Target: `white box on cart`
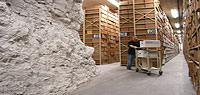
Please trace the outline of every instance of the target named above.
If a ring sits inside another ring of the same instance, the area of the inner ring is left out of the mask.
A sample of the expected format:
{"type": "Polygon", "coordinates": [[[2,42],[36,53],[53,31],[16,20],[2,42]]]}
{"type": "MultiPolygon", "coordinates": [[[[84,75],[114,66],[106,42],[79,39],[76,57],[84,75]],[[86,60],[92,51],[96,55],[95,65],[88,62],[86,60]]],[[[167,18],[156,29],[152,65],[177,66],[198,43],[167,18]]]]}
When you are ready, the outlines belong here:
{"type": "Polygon", "coordinates": [[[144,41],[140,41],[140,47],[161,47],[160,40],[142,40],[144,41]]]}
{"type": "MultiPolygon", "coordinates": [[[[146,58],[148,54],[147,55],[147,50],[138,50],[138,57],[145,57],[146,58]]],[[[151,58],[155,58],[158,57],[158,51],[150,51],[149,53],[149,57],[151,58]]]]}

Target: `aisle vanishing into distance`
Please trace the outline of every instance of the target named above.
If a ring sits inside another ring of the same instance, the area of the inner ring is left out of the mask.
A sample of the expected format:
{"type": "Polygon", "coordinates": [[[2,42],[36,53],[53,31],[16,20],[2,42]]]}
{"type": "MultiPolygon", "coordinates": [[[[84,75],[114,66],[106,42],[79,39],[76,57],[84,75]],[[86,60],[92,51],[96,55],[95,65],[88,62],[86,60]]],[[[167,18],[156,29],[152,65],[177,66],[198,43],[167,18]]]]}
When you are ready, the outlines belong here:
{"type": "Polygon", "coordinates": [[[164,72],[162,76],[158,76],[158,71],[152,72],[151,76],[147,76],[145,72],[142,71],[138,73],[134,71],[136,70],[131,71],[127,71],[124,66],[119,66],[119,63],[112,64],[99,66],[101,70],[102,69],[111,69],[104,72],[103,72],[97,77],[89,83],[82,86],[77,90],[70,94],[71,95],[196,95],[194,88],[190,79],[188,76],[188,69],[187,64],[182,53],[180,54],[170,61],[164,66],[163,65],[163,70],[164,72]],[[112,69],[109,68],[112,67],[112,69]]]}

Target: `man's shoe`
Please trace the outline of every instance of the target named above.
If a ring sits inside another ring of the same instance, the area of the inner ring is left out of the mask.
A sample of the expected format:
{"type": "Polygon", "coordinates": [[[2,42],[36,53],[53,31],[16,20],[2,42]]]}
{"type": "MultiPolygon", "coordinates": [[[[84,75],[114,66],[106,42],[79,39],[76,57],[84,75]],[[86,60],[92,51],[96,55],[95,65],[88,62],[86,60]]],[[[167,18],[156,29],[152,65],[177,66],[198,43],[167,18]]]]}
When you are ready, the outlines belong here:
{"type": "Polygon", "coordinates": [[[131,68],[127,68],[127,70],[133,70],[131,68]]]}

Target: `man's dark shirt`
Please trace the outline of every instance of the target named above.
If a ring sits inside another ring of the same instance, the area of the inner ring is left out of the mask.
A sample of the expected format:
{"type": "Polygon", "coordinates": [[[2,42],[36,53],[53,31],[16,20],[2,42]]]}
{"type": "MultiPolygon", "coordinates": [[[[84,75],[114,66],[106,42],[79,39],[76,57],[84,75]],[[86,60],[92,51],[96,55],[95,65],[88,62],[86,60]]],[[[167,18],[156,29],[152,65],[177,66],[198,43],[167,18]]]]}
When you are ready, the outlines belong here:
{"type": "Polygon", "coordinates": [[[128,50],[128,54],[134,54],[135,56],[135,48],[131,48],[130,45],[131,45],[135,46],[140,47],[140,42],[138,40],[137,42],[133,41],[129,41],[128,44],[129,49],[128,50]]]}

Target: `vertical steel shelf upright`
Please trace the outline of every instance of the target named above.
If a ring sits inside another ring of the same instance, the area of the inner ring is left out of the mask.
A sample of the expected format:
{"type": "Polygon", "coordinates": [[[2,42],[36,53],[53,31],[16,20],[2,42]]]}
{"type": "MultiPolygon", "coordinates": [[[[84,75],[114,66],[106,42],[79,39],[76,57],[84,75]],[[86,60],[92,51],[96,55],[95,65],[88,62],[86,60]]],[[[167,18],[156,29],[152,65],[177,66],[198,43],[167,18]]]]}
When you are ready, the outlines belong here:
{"type": "Polygon", "coordinates": [[[99,51],[99,62],[101,66],[102,62],[102,51],[101,53],[102,49],[102,43],[101,39],[102,35],[101,37],[102,32],[101,29],[102,31],[101,27],[102,29],[101,25],[102,15],[102,10],[103,9],[99,8],[99,46],[100,44],[99,51]]]}

